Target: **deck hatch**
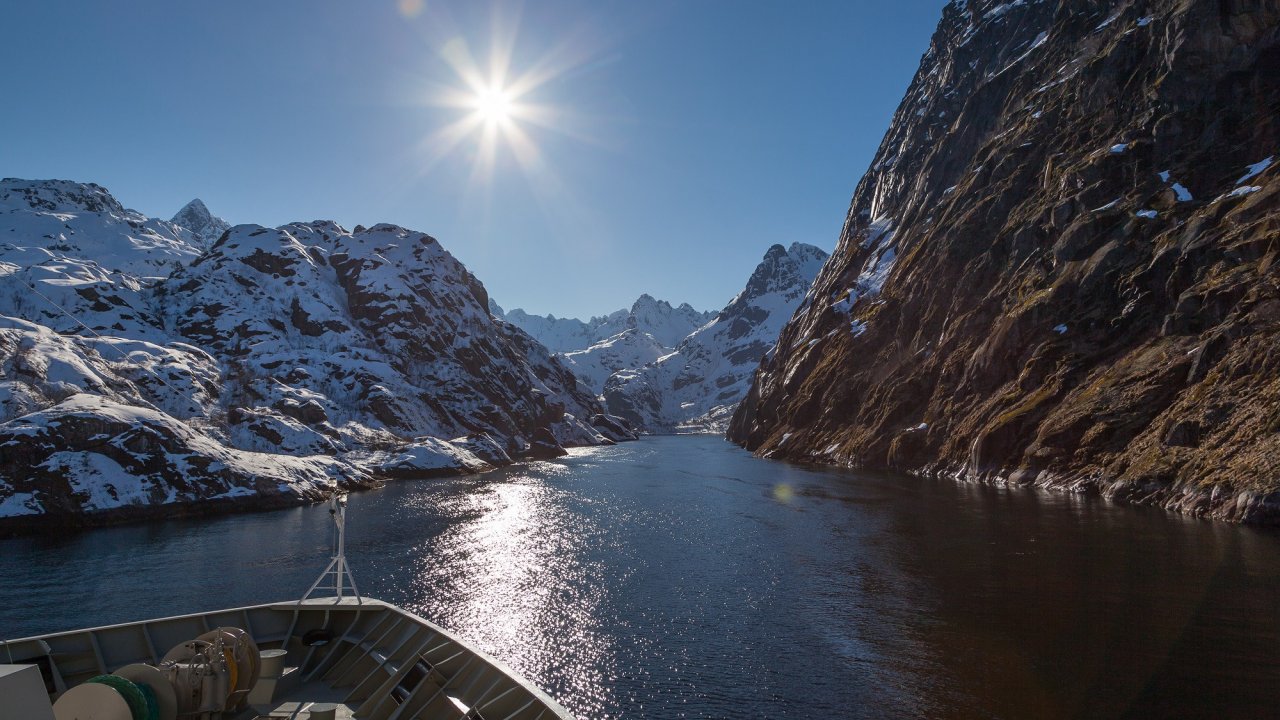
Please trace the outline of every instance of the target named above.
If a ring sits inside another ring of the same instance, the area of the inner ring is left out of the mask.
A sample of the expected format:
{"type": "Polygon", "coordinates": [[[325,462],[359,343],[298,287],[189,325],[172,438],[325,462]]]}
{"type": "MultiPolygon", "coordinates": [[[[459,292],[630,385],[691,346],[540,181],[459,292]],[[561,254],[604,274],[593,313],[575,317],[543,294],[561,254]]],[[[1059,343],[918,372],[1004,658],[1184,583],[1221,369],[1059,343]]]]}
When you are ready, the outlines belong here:
{"type": "Polygon", "coordinates": [[[419,657],[407,670],[398,684],[390,691],[397,704],[401,704],[407,700],[424,680],[430,679],[435,672],[435,667],[424,658],[419,657]]]}

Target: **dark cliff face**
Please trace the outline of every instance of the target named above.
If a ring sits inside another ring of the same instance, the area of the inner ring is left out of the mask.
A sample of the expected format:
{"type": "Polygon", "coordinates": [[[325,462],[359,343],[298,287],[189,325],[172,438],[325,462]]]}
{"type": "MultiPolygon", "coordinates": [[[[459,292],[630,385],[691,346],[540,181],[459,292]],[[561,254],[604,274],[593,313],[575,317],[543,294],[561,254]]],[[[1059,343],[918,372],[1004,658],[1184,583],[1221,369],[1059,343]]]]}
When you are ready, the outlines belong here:
{"type": "Polygon", "coordinates": [[[731,424],[729,438],[765,455],[862,467],[880,467],[973,479],[1083,488],[1227,519],[1275,523],[1280,517],[1280,164],[1280,82],[1280,0],[1039,1],[1001,2],[951,2],[872,166],[857,187],[837,249],[758,374],[731,424]]]}

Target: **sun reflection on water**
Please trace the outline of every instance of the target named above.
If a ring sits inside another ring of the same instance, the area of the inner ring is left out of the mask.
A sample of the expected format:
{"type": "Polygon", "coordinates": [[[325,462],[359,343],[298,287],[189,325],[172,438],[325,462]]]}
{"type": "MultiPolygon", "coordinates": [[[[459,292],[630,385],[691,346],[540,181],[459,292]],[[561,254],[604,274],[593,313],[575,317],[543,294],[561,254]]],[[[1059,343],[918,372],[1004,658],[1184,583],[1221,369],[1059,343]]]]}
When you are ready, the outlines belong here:
{"type": "Polygon", "coordinates": [[[421,603],[415,610],[458,632],[559,698],[571,698],[572,709],[582,717],[603,717],[603,709],[613,704],[608,688],[616,662],[609,641],[597,631],[595,619],[598,604],[607,592],[604,567],[585,558],[591,538],[600,534],[590,519],[566,507],[567,493],[548,484],[545,478],[565,470],[554,464],[536,464],[526,473],[505,476],[502,481],[479,485],[473,492],[434,497],[435,509],[457,520],[449,529],[417,552],[414,583],[421,603]]]}

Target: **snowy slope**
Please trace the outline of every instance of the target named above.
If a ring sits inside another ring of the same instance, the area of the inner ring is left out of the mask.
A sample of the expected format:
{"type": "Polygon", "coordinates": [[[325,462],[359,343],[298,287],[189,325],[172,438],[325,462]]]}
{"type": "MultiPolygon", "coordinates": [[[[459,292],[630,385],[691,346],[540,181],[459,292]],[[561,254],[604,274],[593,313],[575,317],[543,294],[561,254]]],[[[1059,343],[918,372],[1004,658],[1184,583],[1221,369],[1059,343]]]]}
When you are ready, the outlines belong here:
{"type": "Polygon", "coordinates": [[[67,510],[87,512],[208,500],[279,496],[315,500],[337,487],[370,486],[370,480],[347,463],[325,456],[298,457],[233,450],[161,411],[119,403],[95,394],[75,394],[51,407],[0,425],[0,445],[6,448],[0,467],[6,486],[0,505],[0,517],[43,514],[67,510]]]}
{"type": "Polygon", "coordinates": [[[200,253],[200,245],[190,231],[163,220],[150,219],[135,211],[126,209],[100,185],[59,180],[26,180],[7,178],[0,181],[0,260],[4,260],[8,246],[43,248],[58,256],[91,260],[108,269],[127,272],[140,277],[167,275],[174,267],[189,262],[200,253]]]}
{"type": "Polygon", "coordinates": [[[771,247],[753,273],[745,288],[709,323],[687,336],[674,351],[645,366],[621,370],[607,380],[603,393],[610,412],[652,432],[691,431],[722,431],[739,401],[745,396],[753,373],[762,358],[775,345],[780,330],[799,305],[826,258],[824,250],[796,242],[788,248],[778,245],[771,247]]]}
{"type": "Polygon", "coordinates": [[[577,376],[595,393],[601,393],[609,377],[619,370],[642,367],[669,353],[670,349],[662,344],[651,334],[632,328],[597,343],[586,349],[565,353],[559,356],[577,376]]]}

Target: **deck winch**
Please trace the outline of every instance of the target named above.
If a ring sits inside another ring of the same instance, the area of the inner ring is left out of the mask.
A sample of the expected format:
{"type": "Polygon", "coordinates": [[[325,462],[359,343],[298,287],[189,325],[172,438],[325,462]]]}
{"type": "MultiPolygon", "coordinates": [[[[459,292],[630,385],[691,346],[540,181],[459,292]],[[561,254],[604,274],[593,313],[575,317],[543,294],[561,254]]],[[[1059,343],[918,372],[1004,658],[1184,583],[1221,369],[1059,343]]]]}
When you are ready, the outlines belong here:
{"type": "Polygon", "coordinates": [[[95,683],[89,683],[71,688],[53,705],[55,720],[68,720],[83,716],[84,710],[94,710],[92,717],[108,720],[175,720],[179,717],[203,720],[218,720],[225,715],[242,709],[261,669],[261,654],[248,632],[238,628],[220,627],[173,647],[156,666],[140,663],[129,665],[95,683]],[[102,691],[103,686],[117,694],[121,702],[117,703],[102,691]],[[137,697],[154,696],[154,703],[139,704],[137,697]]]}

